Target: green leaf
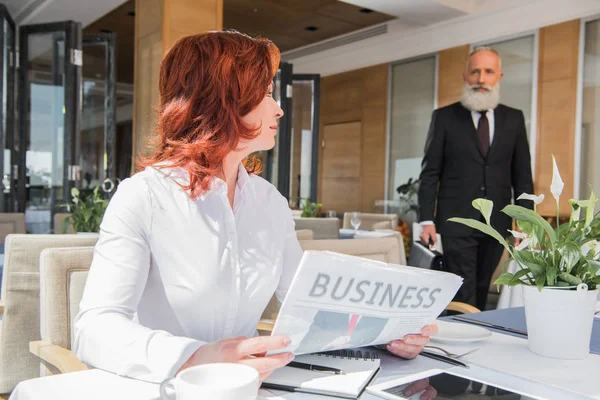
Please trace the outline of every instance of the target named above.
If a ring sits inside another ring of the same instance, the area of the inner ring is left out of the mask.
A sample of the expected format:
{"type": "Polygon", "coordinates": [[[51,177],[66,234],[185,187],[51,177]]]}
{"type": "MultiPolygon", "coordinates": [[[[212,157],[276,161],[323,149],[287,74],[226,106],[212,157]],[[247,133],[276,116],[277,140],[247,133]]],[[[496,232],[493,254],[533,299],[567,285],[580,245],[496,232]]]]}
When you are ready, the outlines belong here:
{"type": "Polygon", "coordinates": [[[474,200],[473,199],[472,205],[474,208],[480,211],[486,221],[487,225],[490,225],[490,219],[493,208],[493,202],[487,199],[479,198],[474,200]]]}
{"type": "Polygon", "coordinates": [[[525,233],[530,236],[533,234],[533,225],[530,223],[526,221],[521,221],[517,220],[516,223],[519,228],[521,231],[521,232],[525,233]]]}
{"type": "Polygon", "coordinates": [[[576,244],[574,242],[568,241],[558,249],[560,253],[565,264],[566,272],[570,273],[572,269],[578,262],[582,255],[580,247],[576,244]]]}
{"type": "Polygon", "coordinates": [[[503,212],[512,218],[518,221],[522,220],[543,228],[550,238],[553,247],[557,240],[556,233],[549,223],[538,214],[532,210],[516,205],[508,205],[501,211],[503,212]]]}
{"type": "Polygon", "coordinates": [[[525,276],[531,272],[528,268],[523,268],[514,274],[509,284],[509,286],[513,286],[524,283],[521,279],[521,278],[525,276]]]}
{"type": "Polygon", "coordinates": [[[71,216],[68,216],[62,221],[61,226],[61,230],[62,234],[66,234],[68,229],[69,224],[71,221],[71,216]]]}
{"type": "Polygon", "coordinates": [[[482,223],[482,222],[472,219],[455,217],[447,219],[449,221],[463,224],[478,230],[494,238],[507,249],[510,254],[512,254],[512,252],[506,241],[504,237],[494,229],[488,225],[482,223]]]}
{"type": "Polygon", "coordinates": [[[576,286],[583,282],[582,281],[581,279],[570,274],[565,272],[561,272],[558,276],[562,281],[567,282],[567,283],[572,286],[576,286]]]}
{"type": "Polygon", "coordinates": [[[527,267],[531,272],[535,281],[541,280],[545,280],[545,274],[546,274],[544,266],[539,263],[543,260],[538,260],[534,257],[533,253],[527,250],[523,250],[519,251],[513,251],[513,258],[517,261],[519,265],[523,268],[527,267]]]}
{"type": "Polygon", "coordinates": [[[557,281],[557,270],[554,268],[547,268],[546,271],[546,279],[547,285],[551,286],[555,286],[557,281]]]}
{"type": "Polygon", "coordinates": [[[592,260],[588,259],[587,262],[590,268],[590,270],[592,275],[597,275],[597,273],[600,269],[600,261],[592,260]]]}
{"type": "Polygon", "coordinates": [[[494,284],[499,285],[506,285],[510,286],[510,284],[514,275],[511,273],[505,273],[501,275],[495,280],[494,284]]]}

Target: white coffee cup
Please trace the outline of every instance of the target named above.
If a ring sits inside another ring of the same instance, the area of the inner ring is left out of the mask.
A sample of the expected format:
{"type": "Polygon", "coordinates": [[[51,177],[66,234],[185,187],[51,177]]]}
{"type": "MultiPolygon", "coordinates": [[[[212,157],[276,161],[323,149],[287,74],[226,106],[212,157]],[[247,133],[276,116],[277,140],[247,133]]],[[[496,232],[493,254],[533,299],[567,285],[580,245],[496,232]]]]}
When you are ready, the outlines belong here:
{"type": "Polygon", "coordinates": [[[256,400],[259,386],[259,375],[257,370],[245,364],[223,363],[214,363],[195,366],[185,369],[174,377],[166,380],[160,384],[160,395],[162,400],[196,400],[200,399],[223,400],[256,400]]]}

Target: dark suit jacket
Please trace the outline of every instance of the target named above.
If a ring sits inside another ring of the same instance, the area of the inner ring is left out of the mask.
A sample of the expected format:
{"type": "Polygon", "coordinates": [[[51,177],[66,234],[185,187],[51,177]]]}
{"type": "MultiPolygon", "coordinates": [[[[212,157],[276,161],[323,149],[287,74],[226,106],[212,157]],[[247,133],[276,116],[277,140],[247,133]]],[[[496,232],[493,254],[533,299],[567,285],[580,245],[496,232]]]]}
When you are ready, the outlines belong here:
{"type": "MultiPolygon", "coordinates": [[[[308,352],[316,347],[321,349],[338,337],[347,335],[349,322],[349,314],[343,313],[319,310],[316,314],[309,330],[295,351],[298,354],[308,352]]],[[[362,316],[358,322],[351,336],[350,343],[348,343],[347,348],[358,347],[363,346],[372,342],[380,335],[388,321],[388,319],[383,318],[362,316]]]]}
{"type": "Polygon", "coordinates": [[[421,221],[431,220],[435,222],[438,234],[452,236],[471,236],[475,233],[473,229],[461,224],[447,221],[450,217],[461,217],[482,220],[480,212],[472,207],[472,200],[479,198],[486,198],[494,202],[491,224],[504,236],[508,236],[507,229],[511,229],[511,219],[500,211],[514,199],[515,203],[530,208],[534,205],[531,201],[515,200],[522,192],[533,194],[533,188],[529,147],[527,139],[523,112],[500,104],[494,111],[495,129],[493,139],[486,158],[483,157],[480,144],[470,111],[458,103],[434,110],[426,142],[420,177],[421,182],[418,195],[421,221]]]}

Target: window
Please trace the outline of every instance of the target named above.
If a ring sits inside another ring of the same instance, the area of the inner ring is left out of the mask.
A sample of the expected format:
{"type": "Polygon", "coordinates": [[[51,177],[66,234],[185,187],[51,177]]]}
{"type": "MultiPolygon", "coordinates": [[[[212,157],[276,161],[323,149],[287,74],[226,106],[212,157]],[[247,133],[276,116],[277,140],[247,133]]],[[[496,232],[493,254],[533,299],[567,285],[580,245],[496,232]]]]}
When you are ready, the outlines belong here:
{"type": "Polygon", "coordinates": [[[596,193],[600,195],[600,160],[597,155],[600,154],[600,102],[600,19],[586,23],[583,62],[583,76],[581,134],[581,152],[576,159],[580,161],[579,194],[580,198],[588,198],[590,194],[590,184],[596,193]]]}
{"type": "Polygon", "coordinates": [[[396,64],[392,66],[391,75],[391,98],[388,175],[387,192],[388,200],[394,200],[399,198],[396,188],[411,179],[415,180],[419,177],[424,146],[433,109],[435,104],[436,60],[435,56],[396,64]]]}

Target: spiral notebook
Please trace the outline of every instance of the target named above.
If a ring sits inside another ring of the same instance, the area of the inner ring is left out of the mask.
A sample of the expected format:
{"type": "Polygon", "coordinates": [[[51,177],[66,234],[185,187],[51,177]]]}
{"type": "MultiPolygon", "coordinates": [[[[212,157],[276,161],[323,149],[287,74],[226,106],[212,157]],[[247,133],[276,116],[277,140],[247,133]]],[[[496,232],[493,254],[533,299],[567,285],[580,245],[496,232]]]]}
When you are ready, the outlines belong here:
{"type": "Polygon", "coordinates": [[[345,372],[341,375],[289,367],[284,367],[274,371],[262,384],[263,388],[318,394],[353,399],[358,398],[366,387],[379,371],[380,365],[379,355],[375,351],[345,350],[297,356],[293,361],[309,364],[339,369],[345,372]]]}

